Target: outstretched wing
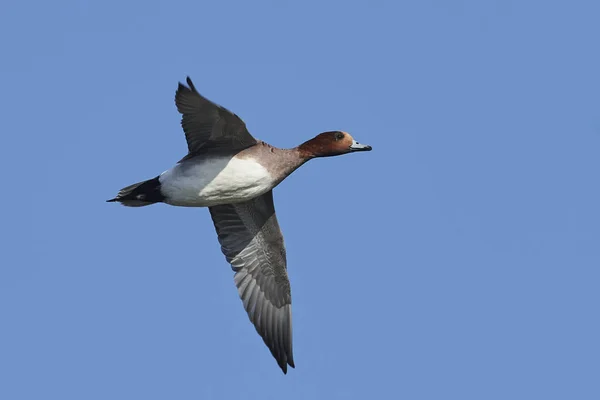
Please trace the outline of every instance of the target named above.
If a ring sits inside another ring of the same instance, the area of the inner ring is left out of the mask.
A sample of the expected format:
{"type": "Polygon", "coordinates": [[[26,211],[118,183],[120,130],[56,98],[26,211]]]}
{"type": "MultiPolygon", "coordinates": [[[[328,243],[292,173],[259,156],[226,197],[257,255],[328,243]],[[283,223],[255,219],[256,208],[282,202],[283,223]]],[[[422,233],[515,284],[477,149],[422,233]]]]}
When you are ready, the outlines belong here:
{"type": "Polygon", "coordinates": [[[291,292],[286,267],[286,255],[283,237],[275,213],[272,190],[250,201],[236,204],[213,206],[209,208],[223,253],[235,272],[234,280],[248,316],[283,371],[287,374],[287,365],[294,367],[292,348],[291,292]]]}
{"type": "Polygon", "coordinates": [[[254,145],[257,141],[248,131],[244,122],[236,115],[225,108],[214,103],[199,94],[190,78],[187,77],[188,88],[180,82],[175,97],[175,102],[178,110],[182,115],[181,124],[185,133],[189,153],[184,159],[192,157],[202,148],[223,148],[229,150],[240,150],[254,145]]]}

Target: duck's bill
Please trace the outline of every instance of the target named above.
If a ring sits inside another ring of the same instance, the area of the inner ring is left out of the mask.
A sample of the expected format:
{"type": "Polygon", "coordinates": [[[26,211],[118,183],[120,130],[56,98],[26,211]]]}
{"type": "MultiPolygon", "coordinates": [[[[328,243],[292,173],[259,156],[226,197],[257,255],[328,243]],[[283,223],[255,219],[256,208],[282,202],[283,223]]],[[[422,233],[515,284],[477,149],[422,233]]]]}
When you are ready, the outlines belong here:
{"type": "Polygon", "coordinates": [[[351,152],[352,151],[371,151],[372,149],[372,147],[368,145],[361,144],[357,142],[356,143],[355,139],[350,147],[351,152]]]}

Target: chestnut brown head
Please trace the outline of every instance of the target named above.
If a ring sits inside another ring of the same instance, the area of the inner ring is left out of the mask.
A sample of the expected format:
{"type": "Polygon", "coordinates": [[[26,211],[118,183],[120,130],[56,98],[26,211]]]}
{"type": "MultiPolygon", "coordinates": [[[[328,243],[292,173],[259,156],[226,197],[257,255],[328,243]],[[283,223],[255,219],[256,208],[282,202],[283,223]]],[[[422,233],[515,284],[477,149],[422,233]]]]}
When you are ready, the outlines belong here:
{"type": "Polygon", "coordinates": [[[359,151],[368,151],[372,150],[371,146],[361,144],[356,141],[349,133],[341,131],[328,131],[320,134],[299,146],[299,149],[306,158],[325,157],[334,156],[359,151]]]}

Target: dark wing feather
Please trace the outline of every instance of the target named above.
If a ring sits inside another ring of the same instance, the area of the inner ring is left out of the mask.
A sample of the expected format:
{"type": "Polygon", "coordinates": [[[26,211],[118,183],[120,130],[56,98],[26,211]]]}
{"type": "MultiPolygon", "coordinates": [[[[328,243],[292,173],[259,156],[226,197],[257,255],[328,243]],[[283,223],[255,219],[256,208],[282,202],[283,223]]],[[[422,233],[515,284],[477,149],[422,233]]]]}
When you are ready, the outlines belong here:
{"type": "Polygon", "coordinates": [[[180,82],[175,97],[175,102],[178,110],[182,115],[181,125],[185,133],[189,154],[183,159],[188,159],[204,148],[222,148],[228,150],[240,150],[251,146],[257,143],[256,139],[249,133],[244,122],[236,115],[225,108],[214,103],[199,94],[190,78],[187,77],[188,88],[180,82]]]}
{"type": "Polygon", "coordinates": [[[236,204],[213,206],[209,208],[223,253],[235,272],[234,280],[248,316],[283,371],[287,373],[287,365],[294,367],[292,348],[291,292],[286,267],[286,253],[282,234],[275,214],[272,191],[250,201],[236,204]]]}

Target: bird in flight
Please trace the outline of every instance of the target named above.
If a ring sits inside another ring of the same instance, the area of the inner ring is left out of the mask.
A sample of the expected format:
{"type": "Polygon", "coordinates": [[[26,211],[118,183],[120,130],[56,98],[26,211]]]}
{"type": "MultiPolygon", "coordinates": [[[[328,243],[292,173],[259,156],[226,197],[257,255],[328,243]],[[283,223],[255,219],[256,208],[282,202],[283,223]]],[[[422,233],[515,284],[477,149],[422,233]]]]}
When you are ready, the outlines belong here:
{"type": "Polygon", "coordinates": [[[161,203],[183,207],[208,207],[223,253],[235,272],[234,282],[250,320],[284,373],[287,373],[287,365],[294,367],[292,344],[291,290],[287,272],[286,254],[283,237],[275,213],[272,189],[299,167],[311,159],[371,150],[371,146],[360,144],[347,132],[339,131],[324,132],[294,148],[281,149],[254,138],[248,131],[244,122],[235,114],[201,96],[188,76],[186,85],[179,83],[175,98],[177,110],[182,114],[181,124],[187,141],[188,153],[173,167],[152,179],[139,182],[121,189],[115,198],[106,201],[120,203],[125,206],[140,207],[161,203]]]}

